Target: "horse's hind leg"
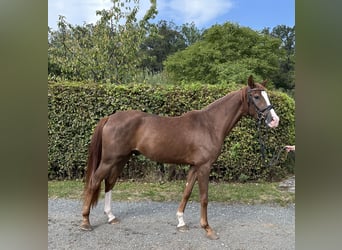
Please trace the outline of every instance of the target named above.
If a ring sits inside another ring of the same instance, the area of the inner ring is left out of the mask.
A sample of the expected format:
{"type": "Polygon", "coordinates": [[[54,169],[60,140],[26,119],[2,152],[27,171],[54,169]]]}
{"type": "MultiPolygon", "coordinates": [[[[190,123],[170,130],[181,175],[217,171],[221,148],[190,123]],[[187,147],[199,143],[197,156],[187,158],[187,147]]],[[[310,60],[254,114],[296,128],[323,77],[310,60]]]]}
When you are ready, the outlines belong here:
{"type": "Polygon", "coordinates": [[[111,210],[112,190],[116,182],[122,171],[124,166],[128,160],[130,158],[128,157],[121,161],[113,167],[111,173],[105,180],[105,200],[104,211],[105,213],[108,217],[108,223],[111,224],[115,224],[119,223],[119,220],[112,214],[111,210]]]}
{"type": "Polygon", "coordinates": [[[90,207],[96,205],[100,190],[100,186],[102,181],[109,173],[112,165],[108,163],[101,162],[99,166],[96,170],[94,174],[91,178],[89,185],[85,191],[84,195],[85,195],[84,203],[83,205],[82,214],[83,218],[81,226],[80,226],[82,230],[92,230],[92,228],[89,221],[90,207]]]}
{"type": "Polygon", "coordinates": [[[185,224],[184,219],[184,211],[187,203],[192,191],[194,184],[196,181],[197,177],[196,168],[193,166],[191,166],[187,178],[186,187],[185,187],[181,203],[180,204],[176,215],[177,215],[178,222],[177,229],[182,232],[188,230],[188,226],[185,224]]]}

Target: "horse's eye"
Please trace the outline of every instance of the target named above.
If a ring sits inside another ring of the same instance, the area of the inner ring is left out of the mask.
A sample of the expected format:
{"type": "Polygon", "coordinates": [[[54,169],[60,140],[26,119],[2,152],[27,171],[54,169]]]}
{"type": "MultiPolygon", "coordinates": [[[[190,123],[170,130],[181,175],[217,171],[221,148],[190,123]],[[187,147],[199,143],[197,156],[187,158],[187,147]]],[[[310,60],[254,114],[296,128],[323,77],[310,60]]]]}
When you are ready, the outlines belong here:
{"type": "Polygon", "coordinates": [[[259,98],[259,96],[254,96],[254,99],[258,100],[259,98]]]}

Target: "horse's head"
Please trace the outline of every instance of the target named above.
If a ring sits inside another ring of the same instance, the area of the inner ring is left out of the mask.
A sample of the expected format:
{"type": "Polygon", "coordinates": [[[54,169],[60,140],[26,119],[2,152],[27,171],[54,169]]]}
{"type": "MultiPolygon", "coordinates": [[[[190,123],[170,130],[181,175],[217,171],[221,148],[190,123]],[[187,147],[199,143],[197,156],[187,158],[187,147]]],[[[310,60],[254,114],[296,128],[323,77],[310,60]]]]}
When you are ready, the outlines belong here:
{"type": "Polygon", "coordinates": [[[252,74],[248,79],[247,95],[248,109],[248,113],[252,116],[258,119],[265,118],[265,122],[269,127],[274,128],[278,126],[279,122],[279,118],[275,112],[271,104],[265,87],[266,81],[259,84],[254,82],[252,74]]]}

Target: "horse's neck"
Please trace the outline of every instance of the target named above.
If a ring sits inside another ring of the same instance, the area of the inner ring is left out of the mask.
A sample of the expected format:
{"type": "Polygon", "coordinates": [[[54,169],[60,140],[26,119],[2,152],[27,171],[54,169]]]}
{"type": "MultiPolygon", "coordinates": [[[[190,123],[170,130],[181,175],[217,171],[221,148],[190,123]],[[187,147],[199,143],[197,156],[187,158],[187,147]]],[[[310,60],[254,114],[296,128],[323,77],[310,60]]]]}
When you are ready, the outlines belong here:
{"type": "Polygon", "coordinates": [[[240,90],[231,93],[219,99],[206,107],[203,111],[206,112],[209,118],[209,122],[211,123],[217,134],[217,137],[223,140],[229,133],[236,124],[241,118],[244,114],[242,104],[243,106],[242,92],[244,90],[240,90]]]}

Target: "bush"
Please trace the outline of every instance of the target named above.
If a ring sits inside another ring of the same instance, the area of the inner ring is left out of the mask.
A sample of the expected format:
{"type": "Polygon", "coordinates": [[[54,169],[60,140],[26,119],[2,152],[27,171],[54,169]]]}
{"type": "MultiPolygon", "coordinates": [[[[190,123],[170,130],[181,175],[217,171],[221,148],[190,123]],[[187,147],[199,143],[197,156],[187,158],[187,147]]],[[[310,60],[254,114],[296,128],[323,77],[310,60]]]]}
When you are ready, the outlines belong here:
{"type": "MultiPolygon", "coordinates": [[[[88,147],[93,130],[100,118],[119,110],[135,109],[163,116],[175,116],[194,109],[201,109],[213,101],[238,88],[225,85],[207,85],[193,84],[176,86],[160,85],[153,86],[144,84],[128,85],[102,85],[71,83],[48,84],[48,179],[78,179],[84,177],[88,147]]],[[[281,154],[278,164],[269,167],[263,166],[260,154],[260,148],[255,120],[245,117],[240,121],[225,140],[221,154],[213,166],[211,173],[211,180],[237,181],[276,180],[294,170],[286,166],[286,154],[281,154]]],[[[278,92],[269,91],[270,98],[281,120],[278,128],[270,130],[262,127],[263,134],[268,133],[265,142],[267,146],[266,159],[269,163],[271,157],[283,146],[289,144],[294,144],[295,135],[294,126],[294,100],[285,94],[278,92]]],[[[156,178],[162,178],[167,175],[169,179],[185,178],[187,166],[181,166],[156,163],[151,161],[140,155],[132,157],[125,168],[122,177],[127,179],[156,178]]]]}

